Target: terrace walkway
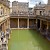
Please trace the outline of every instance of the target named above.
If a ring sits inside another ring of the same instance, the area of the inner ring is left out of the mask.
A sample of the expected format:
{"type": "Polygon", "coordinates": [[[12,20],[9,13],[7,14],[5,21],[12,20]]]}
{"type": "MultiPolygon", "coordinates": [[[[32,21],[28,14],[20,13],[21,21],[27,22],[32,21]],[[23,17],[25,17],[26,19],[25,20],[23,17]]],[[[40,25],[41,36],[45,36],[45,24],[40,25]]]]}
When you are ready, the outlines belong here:
{"type": "Polygon", "coordinates": [[[9,50],[50,50],[50,42],[48,41],[42,36],[37,32],[34,30],[12,30],[11,37],[10,41],[9,39],[9,45],[8,43],[9,47],[9,50]]]}

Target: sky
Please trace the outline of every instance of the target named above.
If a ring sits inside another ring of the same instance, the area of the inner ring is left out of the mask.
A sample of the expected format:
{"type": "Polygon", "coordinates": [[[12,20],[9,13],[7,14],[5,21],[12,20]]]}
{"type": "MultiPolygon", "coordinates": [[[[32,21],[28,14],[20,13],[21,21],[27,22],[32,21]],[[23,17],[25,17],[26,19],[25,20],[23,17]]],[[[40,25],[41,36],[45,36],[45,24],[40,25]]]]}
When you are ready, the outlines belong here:
{"type": "Polygon", "coordinates": [[[34,5],[39,3],[40,1],[43,5],[45,3],[46,5],[48,0],[10,0],[10,2],[16,1],[23,2],[29,2],[29,7],[34,7],[34,5]]]}

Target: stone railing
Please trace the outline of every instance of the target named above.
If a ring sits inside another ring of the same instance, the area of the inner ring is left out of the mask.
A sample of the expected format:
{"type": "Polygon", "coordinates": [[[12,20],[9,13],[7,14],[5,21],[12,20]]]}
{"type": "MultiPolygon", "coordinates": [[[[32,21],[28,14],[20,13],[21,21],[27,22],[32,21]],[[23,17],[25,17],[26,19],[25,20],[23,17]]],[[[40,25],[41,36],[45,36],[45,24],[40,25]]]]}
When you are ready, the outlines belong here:
{"type": "Polygon", "coordinates": [[[10,14],[10,17],[35,17],[37,15],[31,14],[10,14]]]}
{"type": "Polygon", "coordinates": [[[44,19],[47,20],[45,19],[50,20],[50,15],[46,15],[48,14],[44,15],[46,14],[42,15],[37,15],[35,16],[40,19],[44,19]]]}

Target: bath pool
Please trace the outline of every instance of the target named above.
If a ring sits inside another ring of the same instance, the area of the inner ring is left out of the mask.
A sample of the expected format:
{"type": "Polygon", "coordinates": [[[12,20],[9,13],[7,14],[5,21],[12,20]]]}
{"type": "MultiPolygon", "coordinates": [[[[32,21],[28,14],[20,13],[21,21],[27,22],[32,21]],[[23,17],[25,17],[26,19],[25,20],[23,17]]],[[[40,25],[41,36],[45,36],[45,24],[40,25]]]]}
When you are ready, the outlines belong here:
{"type": "Polygon", "coordinates": [[[9,41],[8,48],[10,50],[50,50],[50,42],[48,41],[36,31],[34,30],[12,30],[11,37],[9,41]]]}

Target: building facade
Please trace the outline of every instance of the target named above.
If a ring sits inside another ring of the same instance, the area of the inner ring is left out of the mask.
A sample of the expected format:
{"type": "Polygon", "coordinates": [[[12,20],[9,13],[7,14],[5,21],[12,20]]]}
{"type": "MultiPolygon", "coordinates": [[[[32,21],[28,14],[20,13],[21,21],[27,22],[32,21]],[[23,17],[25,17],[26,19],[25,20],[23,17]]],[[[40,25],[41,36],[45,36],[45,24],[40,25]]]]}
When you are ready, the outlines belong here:
{"type": "Polygon", "coordinates": [[[28,27],[28,29],[33,27],[33,23],[34,25],[33,20],[34,16],[33,15],[33,10],[32,9],[34,8],[29,8],[29,3],[27,2],[21,2],[15,1],[13,2],[12,3],[12,14],[9,16],[11,16],[10,19],[10,27],[13,28],[21,29],[19,28],[24,29],[22,28],[27,29],[28,27]],[[14,25],[13,26],[13,24],[14,24],[14,25]]]}
{"type": "Polygon", "coordinates": [[[28,11],[29,2],[21,2],[16,1],[12,2],[12,12],[17,14],[20,13],[24,12],[27,13],[28,11]]]}
{"type": "Polygon", "coordinates": [[[45,5],[45,6],[41,4],[40,3],[40,7],[39,5],[34,7],[34,12],[36,16],[36,26],[37,24],[36,28],[37,26],[37,31],[38,31],[45,37],[49,40],[50,40],[50,4],[49,3],[50,1],[48,0],[48,4],[45,5]],[[42,5],[42,6],[41,7],[41,5],[42,5]]]}
{"type": "Polygon", "coordinates": [[[12,12],[10,15],[10,28],[11,28],[15,29],[13,28],[18,29],[36,29],[38,31],[45,37],[49,40],[50,40],[50,1],[48,0],[48,4],[39,4],[34,7],[34,11],[32,8],[29,8],[29,4],[28,3],[20,2],[16,1],[12,2],[12,10],[11,8],[12,12]]]}
{"type": "Polygon", "coordinates": [[[43,4],[39,4],[35,6],[34,9],[34,14],[37,15],[44,15],[45,11],[45,6],[47,5],[43,4]]]}
{"type": "Polygon", "coordinates": [[[7,36],[7,32],[8,32],[8,35],[10,33],[8,30],[10,30],[10,16],[9,16],[9,13],[10,13],[10,8],[9,8],[9,5],[10,5],[9,3],[11,2],[7,0],[0,0],[0,50],[8,50],[8,45],[7,44],[8,44],[8,39],[9,37],[7,36]],[[7,37],[8,37],[8,38],[7,37]],[[5,45],[5,46],[4,46],[5,45]]]}
{"type": "Polygon", "coordinates": [[[9,8],[10,4],[9,5],[10,1],[6,0],[0,0],[0,47],[1,45],[0,50],[3,50],[5,48],[7,50],[8,50],[8,40],[10,37],[10,28],[15,29],[36,29],[38,31],[45,37],[49,40],[50,40],[50,0],[48,0],[48,4],[41,4],[37,5],[34,7],[34,11],[33,12],[33,8],[29,8],[29,3],[27,2],[20,2],[16,1],[12,2],[11,14],[10,11],[10,6],[9,8]],[[7,46],[2,46],[5,45],[7,46]],[[9,15],[10,13],[10,17],[9,15]]]}
{"type": "Polygon", "coordinates": [[[50,0],[48,0],[48,4],[50,4],[50,0]]]}

